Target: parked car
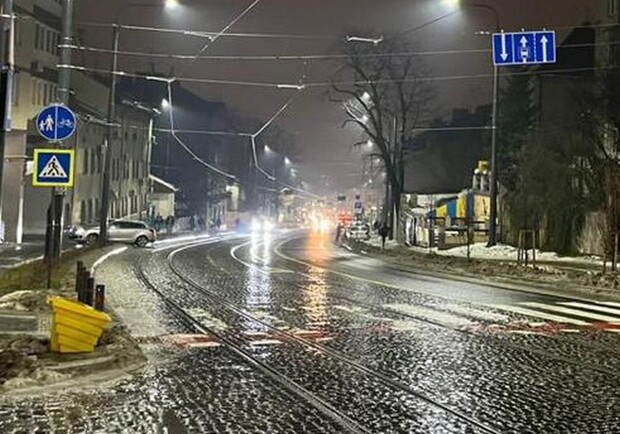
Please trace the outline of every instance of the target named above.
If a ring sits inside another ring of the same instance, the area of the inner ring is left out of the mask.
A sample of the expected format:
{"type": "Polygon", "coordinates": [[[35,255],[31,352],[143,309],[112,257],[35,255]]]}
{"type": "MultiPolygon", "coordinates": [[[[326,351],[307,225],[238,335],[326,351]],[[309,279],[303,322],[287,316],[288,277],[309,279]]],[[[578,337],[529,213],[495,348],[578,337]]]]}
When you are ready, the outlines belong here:
{"type": "MultiPolygon", "coordinates": [[[[133,244],[139,247],[145,247],[147,244],[155,241],[157,236],[156,231],[147,224],[141,221],[123,220],[114,220],[109,223],[108,230],[108,240],[115,242],[120,242],[133,244]]],[[[78,228],[71,232],[70,237],[75,241],[81,244],[91,245],[97,242],[99,238],[99,226],[85,228],[78,228]]]]}
{"type": "Polygon", "coordinates": [[[362,222],[354,222],[346,229],[346,238],[354,240],[370,240],[370,225],[366,223],[362,222]]]}

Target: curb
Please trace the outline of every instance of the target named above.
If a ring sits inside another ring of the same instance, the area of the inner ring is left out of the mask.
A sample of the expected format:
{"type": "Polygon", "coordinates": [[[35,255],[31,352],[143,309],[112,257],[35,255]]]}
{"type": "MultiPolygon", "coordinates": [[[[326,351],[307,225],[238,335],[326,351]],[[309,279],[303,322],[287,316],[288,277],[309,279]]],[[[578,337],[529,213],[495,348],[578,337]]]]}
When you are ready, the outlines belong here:
{"type": "MultiPolygon", "coordinates": [[[[147,360],[131,364],[121,368],[114,368],[101,371],[54,383],[39,385],[16,389],[0,391],[0,400],[21,397],[36,395],[46,395],[65,392],[69,389],[74,389],[79,388],[82,392],[89,389],[96,389],[108,387],[120,381],[131,378],[135,372],[142,369],[147,364],[147,360]]],[[[47,369],[53,370],[48,367],[47,369]]]]}

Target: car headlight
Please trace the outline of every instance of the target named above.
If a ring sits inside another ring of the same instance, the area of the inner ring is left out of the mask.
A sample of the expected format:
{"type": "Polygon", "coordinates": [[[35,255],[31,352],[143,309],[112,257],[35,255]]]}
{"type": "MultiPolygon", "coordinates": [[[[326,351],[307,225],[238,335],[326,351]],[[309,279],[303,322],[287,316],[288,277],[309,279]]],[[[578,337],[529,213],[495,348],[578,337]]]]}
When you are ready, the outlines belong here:
{"type": "Polygon", "coordinates": [[[263,226],[264,232],[270,233],[273,229],[273,223],[269,221],[265,221],[263,226]]]}

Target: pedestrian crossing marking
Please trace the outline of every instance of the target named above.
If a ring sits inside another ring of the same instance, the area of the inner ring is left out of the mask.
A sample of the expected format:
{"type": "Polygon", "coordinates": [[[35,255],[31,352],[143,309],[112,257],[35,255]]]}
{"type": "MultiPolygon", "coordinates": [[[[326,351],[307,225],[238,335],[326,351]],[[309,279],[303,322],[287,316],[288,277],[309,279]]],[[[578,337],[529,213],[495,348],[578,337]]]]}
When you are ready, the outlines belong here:
{"type": "Polygon", "coordinates": [[[590,324],[588,322],[568,317],[561,316],[530,309],[523,307],[508,305],[501,305],[489,305],[489,307],[497,309],[511,312],[524,315],[543,319],[556,322],[576,325],[583,326],[587,326],[590,324]]]}
{"type": "Polygon", "coordinates": [[[620,309],[620,303],[616,302],[597,302],[597,304],[609,306],[614,307],[619,307],[620,309]]]}
{"type": "Polygon", "coordinates": [[[564,307],[550,304],[546,304],[537,302],[527,302],[522,304],[526,306],[531,307],[567,314],[579,317],[587,318],[593,320],[609,322],[620,322],[620,318],[610,316],[587,312],[582,310],[564,307]]]}
{"type": "Polygon", "coordinates": [[[582,308],[593,310],[618,316],[616,320],[620,324],[620,309],[613,309],[608,307],[583,303],[577,302],[563,302],[559,304],[573,307],[582,308]]]}
{"type": "Polygon", "coordinates": [[[56,156],[54,154],[46,164],[39,174],[39,178],[68,178],[67,174],[56,156]]]}

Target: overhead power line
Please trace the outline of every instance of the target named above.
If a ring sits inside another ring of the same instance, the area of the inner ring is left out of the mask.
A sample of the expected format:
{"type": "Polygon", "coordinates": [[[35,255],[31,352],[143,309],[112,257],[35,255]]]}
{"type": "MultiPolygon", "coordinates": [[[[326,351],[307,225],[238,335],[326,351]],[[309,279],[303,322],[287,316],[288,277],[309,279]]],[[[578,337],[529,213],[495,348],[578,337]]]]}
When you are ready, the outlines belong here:
{"type": "MultiPolygon", "coordinates": [[[[188,82],[190,83],[234,86],[257,87],[280,89],[289,89],[293,88],[300,89],[317,88],[334,86],[350,86],[370,84],[408,83],[415,82],[437,82],[482,79],[490,78],[494,75],[488,73],[447,76],[432,76],[412,77],[401,79],[359,80],[324,82],[312,82],[301,84],[287,84],[267,82],[225,80],[198,78],[165,78],[121,71],[113,72],[109,70],[93,68],[77,65],[68,65],[58,64],[57,68],[66,68],[103,74],[114,74],[126,77],[139,78],[147,80],[188,82]]],[[[575,68],[553,69],[548,70],[542,69],[502,73],[504,77],[511,76],[558,74],[564,74],[611,70],[619,69],[617,65],[606,66],[575,68]]]]}
{"type": "MultiPolygon", "coordinates": [[[[129,57],[136,57],[155,58],[177,60],[206,60],[229,61],[335,61],[349,58],[352,56],[345,54],[321,54],[299,55],[205,55],[197,55],[199,56],[185,54],[163,53],[157,53],[141,51],[124,51],[120,50],[116,51],[109,49],[94,47],[71,45],[59,45],[59,48],[67,48],[78,51],[99,53],[106,54],[116,54],[129,57]]],[[[487,48],[479,49],[447,50],[413,51],[408,51],[389,53],[372,53],[357,55],[356,58],[380,58],[457,55],[488,54],[492,53],[492,49],[487,48]]],[[[616,41],[605,42],[564,45],[557,47],[558,51],[566,49],[591,48],[611,46],[619,46],[620,42],[616,41]]]]}
{"type": "MultiPolygon", "coordinates": [[[[248,33],[234,32],[227,32],[219,37],[232,38],[246,38],[269,39],[285,39],[289,40],[293,39],[308,40],[316,39],[329,40],[342,40],[342,37],[333,35],[291,34],[248,33]]],[[[119,27],[126,30],[180,35],[185,36],[190,36],[202,38],[209,38],[217,36],[219,32],[199,30],[165,28],[148,26],[118,24],[119,27]]],[[[117,25],[113,23],[93,22],[78,22],[78,25],[89,27],[111,28],[117,25]]]]}

